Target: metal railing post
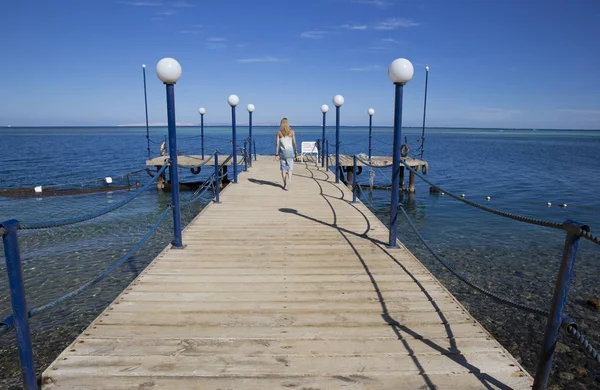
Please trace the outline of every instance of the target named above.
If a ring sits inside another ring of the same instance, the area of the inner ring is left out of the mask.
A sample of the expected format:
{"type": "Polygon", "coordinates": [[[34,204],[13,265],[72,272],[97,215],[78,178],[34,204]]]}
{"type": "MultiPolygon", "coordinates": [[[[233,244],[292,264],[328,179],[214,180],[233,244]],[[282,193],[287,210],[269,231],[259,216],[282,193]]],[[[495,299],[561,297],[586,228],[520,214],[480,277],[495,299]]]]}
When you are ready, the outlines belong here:
{"type": "Polygon", "coordinates": [[[168,131],[169,137],[169,157],[170,161],[169,168],[171,183],[172,202],[173,208],[174,233],[174,237],[172,244],[174,248],[183,248],[180,211],[179,198],[178,160],[177,154],[176,133],[176,125],[174,89],[174,84],[166,84],[167,100],[168,131]]]}
{"type": "Polygon", "coordinates": [[[368,147],[368,155],[369,161],[371,161],[372,155],[372,115],[369,115],[369,128],[368,147]]]}
{"type": "Polygon", "coordinates": [[[248,145],[248,141],[244,141],[244,158],[245,170],[247,173],[248,169],[248,148],[247,150],[248,145]]]}
{"type": "Polygon", "coordinates": [[[329,142],[327,138],[326,143],[326,154],[325,152],[326,161],[325,159],[326,170],[329,170],[329,142]]]}
{"type": "Polygon", "coordinates": [[[232,161],[233,169],[233,182],[235,185],[238,181],[237,180],[238,169],[237,158],[237,148],[236,125],[236,117],[235,106],[231,106],[232,112],[232,139],[233,163],[232,161]]]}
{"type": "MultiPolygon", "coordinates": [[[[249,112],[249,137],[248,141],[249,145],[249,155],[250,159],[249,164],[251,168],[252,166],[252,112],[249,112]]],[[[247,171],[247,166],[246,169],[247,171]]]]}
{"type": "Polygon", "coordinates": [[[324,155],[323,151],[325,150],[325,146],[326,120],[326,112],[323,112],[323,116],[322,133],[322,145],[321,162],[321,166],[322,168],[325,167],[324,155]]]}
{"type": "Polygon", "coordinates": [[[14,322],[16,331],[19,357],[23,386],[25,390],[37,389],[37,385],[31,337],[28,319],[29,317],[26,302],[26,298],[22,272],[17,234],[19,227],[19,222],[13,219],[0,223],[0,227],[4,227],[6,232],[2,237],[10,289],[11,300],[14,322]]]}
{"type": "Polygon", "coordinates": [[[391,248],[397,248],[397,223],[400,177],[400,157],[402,114],[403,86],[402,84],[395,84],[395,98],[394,121],[394,126],[392,166],[392,183],[390,209],[389,246],[391,248]]]}
{"type": "Polygon", "coordinates": [[[358,156],[354,155],[353,160],[353,175],[352,188],[353,198],[352,203],[356,203],[357,193],[357,187],[356,189],[357,183],[357,157],[358,156]]]}
{"type": "Polygon", "coordinates": [[[335,182],[338,183],[340,182],[340,149],[339,151],[340,143],[340,107],[336,105],[336,143],[335,147],[336,155],[336,168],[335,170],[336,178],[335,182]]]}
{"type": "Polygon", "coordinates": [[[201,155],[203,161],[205,157],[204,138],[204,114],[201,114],[201,155]]]}
{"type": "Polygon", "coordinates": [[[543,344],[541,349],[533,386],[534,390],[546,389],[556,345],[563,319],[564,310],[567,299],[576,259],[581,230],[590,229],[572,220],[567,220],[563,223],[563,227],[567,232],[567,234],[563,251],[550,311],[548,318],[543,344]]]}
{"type": "Polygon", "coordinates": [[[256,143],[254,138],[252,141],[253,145],[254,161],[257,161],[256,147],[256,143]]]}
{"type": "Polygon", "coordinates": [[[219,166],[218,158],[219,152],[215,151],[214,157],[215,171],[215,203],[220,203],[219,199],[219,195],[221,182],[219,166]]]}

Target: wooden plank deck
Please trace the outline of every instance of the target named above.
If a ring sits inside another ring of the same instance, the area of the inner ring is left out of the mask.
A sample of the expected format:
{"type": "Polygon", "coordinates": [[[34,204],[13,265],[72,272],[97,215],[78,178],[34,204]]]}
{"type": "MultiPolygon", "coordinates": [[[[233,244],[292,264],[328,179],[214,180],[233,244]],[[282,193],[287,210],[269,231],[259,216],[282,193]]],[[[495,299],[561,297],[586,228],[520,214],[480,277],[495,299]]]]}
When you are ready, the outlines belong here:
{"type": "Polygon", "coordinates": [[[209,205],[184,231],[185,250],[166,248],[120,296],[79,336],[42,375],[44,389],[119,389],[142,388],[185,389],[421,389],[486,389],[531,388],[532,379],[506,350],[486,332],[406,248],[387,249],[388,230],[363,204],[350,204],[351,193],[345,186],[332,183],[333,175],[320,170],[312,163],[297,163],[291,190],[283,191],[277,163],[265,155],[222,193],[222,203],[209,205]]]}

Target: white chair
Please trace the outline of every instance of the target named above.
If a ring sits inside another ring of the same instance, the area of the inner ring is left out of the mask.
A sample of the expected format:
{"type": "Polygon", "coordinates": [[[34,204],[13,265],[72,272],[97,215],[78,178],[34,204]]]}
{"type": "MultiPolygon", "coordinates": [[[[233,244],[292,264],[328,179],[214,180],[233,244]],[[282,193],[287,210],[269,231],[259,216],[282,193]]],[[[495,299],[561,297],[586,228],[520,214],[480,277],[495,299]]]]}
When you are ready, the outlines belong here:
{"type": "Polygon", "coordinates": [[[304,156],[308,154],[316,154],[318,161],[319,155],[319,151],[316,142],[302,142],[301,145],[301,150],[300,161],[304,163],[304,156]]]}

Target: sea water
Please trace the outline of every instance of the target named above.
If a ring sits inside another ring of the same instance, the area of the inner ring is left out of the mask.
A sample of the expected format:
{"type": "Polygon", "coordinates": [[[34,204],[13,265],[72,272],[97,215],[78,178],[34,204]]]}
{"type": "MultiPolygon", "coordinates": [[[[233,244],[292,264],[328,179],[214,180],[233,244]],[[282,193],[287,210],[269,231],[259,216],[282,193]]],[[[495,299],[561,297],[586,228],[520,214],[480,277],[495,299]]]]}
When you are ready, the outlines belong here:
{"type": "MultiPolygon", "coordinates": [[[[593,234],[600,234],[600,131],[487,129],[455,129],[427,128],[422,151],[430,169],[425,177],[445,190],[489,207],[529,217],[556,222],[570,219],[590,225],[593,234]]],[[[565,237],[563,231],[534,226],[493,215],[454,200],[447,195],[429,193],[429,185],[417,178],[415,194],[401,193],[401,204],[432,247],[460,272],[491,291],[530,305],[548,309],[565,237]]],[[[114,185],[144,184],[152,177],[145,171],[125,175],[144,168],[148,153],[145,128],[133,127],[51,128],[17,128],[0,129],[0,148],[3,160],[0,172],[0,189],[33,187],[78,189],[104,186],[104,177],[114,177],[114,185]]],[[[29,307],[36,307],[52,300],[90,280],[123,255],[144,235],[170,201],[170,195],[152,187],[141,196],[115,212],[82,224],[56,229],[20,232],[19,237],[29,307]]],[[[108,278],[81,295],[31,320],[38,365],[48,364],[172,239],[172,221],[168,217],[150,241],[108,278]]],[[[399,237],[495,337],[532,372],[544,329],[544,320],[495,303],[461,283],[438,263],[423,246],[403,218],[399,217],[399,237]]],[[[131,195],[129,189],[98,193],[18,198],[0,197],[0,221],[14,218],[27,223],[65,218],[100,210],[131,195]]],[[[600,314],[586,301],[600,297],[600,247],[582,239],[567,311],[589,338],[600,345],[600,314]]],[[[367,189],[372,174],[375,186],[390,186],[392,169],[364,169],[358,179],[365,189],[364,201],[386,225],[389,221],[390,191],[367,189]]],[[[562,372],[585,366],[590,373],[575,380],[592,387],[597,371],[574,343],[561,339],[570,352],[558,354],[556,363],[562,372]]],[[[339,142],[341,154],[368,153],[368,127],[341,127],[339,142]]],[[[231,153],[231,127],[205,127],[205,155],[217,149],[224,155],[231,153]]],[[[0,338],[2,376],[6,384],[18,378],[13,334],[0,338]]],[[[200,154],[201,139],[198,127],[178,127],[178,149],[181,154],[200,154]]],[[[372,155],[391,156],[393,128],[375,127],[372,134],[372,155]]],[[[253,127],[257,154],[274,154],[276,127],[253,127]]],[[[421,157],[421,129],[407,128],[402,131],[413,157],[421,157]]],[[[11,313],[6,276],[0,277],[0,319],[11,313]]],[[[320,126],[295,128],[298,143],[322,138],[320,126]]],[[[154,158],[167,134],[166,128],[150,128],[150,152],[154,158]]],[[[181,210],[185,225],[210,201],[210,196],[181,210]]],[[[183,168],[179,171],[183,181],[201,180],[213,172],[207,167],[198,176],[183,168]]],[[[330,155],[335,152],[336,130],[332,125],[326,129],[330,155]]],[[[238,126],[238,148],[248,136],[248,127],[238,126]]],[[[0,253],[0,274],[7,275],[3,257],[0,253]]],[[[192,195],[184,191],[182,197],[192,195]]]]}

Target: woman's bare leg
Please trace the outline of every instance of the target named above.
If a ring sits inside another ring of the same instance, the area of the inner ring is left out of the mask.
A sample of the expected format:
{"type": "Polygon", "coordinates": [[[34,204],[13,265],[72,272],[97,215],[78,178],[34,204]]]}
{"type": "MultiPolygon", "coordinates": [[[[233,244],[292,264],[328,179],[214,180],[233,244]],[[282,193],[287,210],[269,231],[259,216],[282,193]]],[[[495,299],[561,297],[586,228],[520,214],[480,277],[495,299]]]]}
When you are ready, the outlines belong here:
{"type": "Polygon", "coordinates": [[[285,170],[281,170],[282,181],[283,183],[283,188],[285,189],[287,184],[286,181],[286,172],[285,170]]]}

